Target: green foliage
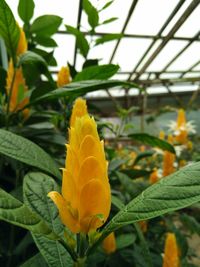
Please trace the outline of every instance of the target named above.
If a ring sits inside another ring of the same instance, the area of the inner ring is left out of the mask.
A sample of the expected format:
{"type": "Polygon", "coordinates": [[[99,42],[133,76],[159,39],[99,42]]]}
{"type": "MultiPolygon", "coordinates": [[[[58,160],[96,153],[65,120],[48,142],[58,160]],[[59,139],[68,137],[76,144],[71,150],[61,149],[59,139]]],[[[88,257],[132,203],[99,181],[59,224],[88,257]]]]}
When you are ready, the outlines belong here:
{"type": "Polygon", "coordinates": [[[123,34],[109,34],[105,35],[101,37],[96,39],[95,42],[96,45],[103,44],[106,42],[112,41],[114,40],[118,40],[122,38],[123,36],[123,34]]]}
{"type": "Polygon", "coordinates": [[[108,223],[102,232],[103,236],[108,234],[114,231],[123,225],[129,224],[138,221],[145,220],[159,216],[168,212],[183,208],[192,204],[196,202],[200,201],[199,189],[200,185],[199,180],[200,163],[196,163],[184,168],[183,168],[177,172],[163,179],[157,183],[151,186],[144,191],[139,196],[134,199],[121,211],[108,223]]]}
{"type": "Polygon", "coordinates": [[[107,79],[111,77],[119,70],[119,66],[118,65],[110,64],[106,64],[108,65],[95,66],[91,66],[83,69],[82,72],[79,73],[75,76],[74,81],[74,82],[88,80],[103,80],[107,79]]]}
{"type": "Polygon", "coordinates": [[[31,231],[34,233],[39,233],[39,234],[47,236],[49,238],[55,238],[54,234],[44,221],[36,214],[34,213],[26,206],[21,202],[6,192],[4,190],[0,189],[0,219],[16,225],[31,231]]]}
{"type": "Polygon", "coordinates": [[[136,238],[135,234],[134,234],[126,233],[128,234],[123,234],[119,235],[116,239],[116,243],[117,249],[122,249],[131,245],[135,242],[136,238]]]}
{"type": "Polygon", "coordinates": [[[159,149],[170,151],[171,153],[175,153],[174,147],[172,145],[165,141],[154,136],[148,135],[150,134],[142,133],[133,133],[135,134],[130,134],[129,137],[130,137],[134,140],[136,140],[142,142],[144,144],[149,145],[151,146],[161,148],[159,149]]]}
{"type": "Polygon", "coordinates": [[[34,33],[39,36],[44,36],[49,37],[57,32],[58,29],[63,19],[58,16],[54,15],[44,15],[36,18],[31,26],[31,32],[34,33]]]}
{"type": "MultiPolygon", "coordinates": [[[[64,230],[59,218],[58,217],[58,212],[56,207],[54,203],[48,198],[47,194],[51,191],[58,191],[58,187],[55,182],[52,178],[42,173],[30,173],[25,176],[24,181],[23,187],[25,204],[31,209],[35,212],[39,214],[47,223],[52,230],[58,235],[62,236],[64,235],[63,230],[64,230]]],[[[71,267],[73,263],[71,258],[64,247],[56,240],[50,240],[43,236],[38,234],[33,234],[34,241],[35,241],[41,253],[44,257],[48,264],[53,267],[61,267],[66,265],[71,267]]]]}
{"type": "Polygon", "coordinates": [[[103,90],[117,86],[127,86],[131,87],[136,86],[132,83],[124,82],[116,80],[86,80],[88,81],[74,82],[73,82],[67,85],[63,88],[59,88],[44,95],[40,98],[35,100],[36,103],[36,101],[38,102],[46,100],[55,99],[66,96],[80,96],[86,94],[86,93],[98,90],[103,90]]]}
{"type": "Polygon", "coordinates": [[[20,17],[24,22],[26,24],[28,24],[32,17],[33,17],[35,5],[33,0],[20,0],[19,2],[18,9],[18,13],[20,17]]]}
{"type": "Polygon", "coordinates": [[[19,33],[19,28],[16,23],[15,19],[9,7],[5,1],[6,0],[1,0],[0,3],[0,36],[4,39],[6,47],[8,51],[8,52],[15,63],[17,45],[18,45],[19,36],[20,32],[19,33]]]}
{"type": "Polygon", "coordinates": [[[86,13],[88,17],[88,21],[92,29],[93,29],[97,26],[98,26],[99,21],[99,17],[97,9],[91,4],[89,0],[83,0],[83,8],[86,13]]]}
{"type": "Polygon", "coordinates": [[[8,131],[0,129],[0,142],[1,144],[0,149],[0,153],[7,156],[15,159],[22,162],[40,169],[55,176],[55,177],[60,178],[60,172],[59,172],[57,164],[53,161],[51,157],[38,146],[25,138],[17,135],[8,131]]]}
{"type": "Polygon", "coordinates": [[[76,43],[77,47],[80,51],[81,54],[86,58],[89,51],[89,46],[88,42],[83,33],[76,28],[73,27],[69,25],[65,25],[67,30],[67,32],[68,32],[75,36],[76,38],[76,43]]]}

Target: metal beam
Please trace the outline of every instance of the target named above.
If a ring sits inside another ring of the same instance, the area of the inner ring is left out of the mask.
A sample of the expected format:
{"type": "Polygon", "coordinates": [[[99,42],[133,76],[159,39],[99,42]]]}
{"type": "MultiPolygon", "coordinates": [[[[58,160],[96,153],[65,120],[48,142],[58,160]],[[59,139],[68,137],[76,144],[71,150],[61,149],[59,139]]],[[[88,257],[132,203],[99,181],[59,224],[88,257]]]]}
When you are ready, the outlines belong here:
{"type": "MultiPolygon", "coordinates": [[[[123,35],[125,31],[131,16],[132,16],[133,13],[137,4],[138,0],[134,0],[130,8],[126,19],[122,30],[121,32],[123,35]]],[[[109,64],[110,63],[111,63],[113,59],[119,45],[121,40],[119,39],[116,44],[112,54],[110,58],[109,64]]]]}
{"type": "Polygon", "coordinates": [[[172,85],[176,84],[193,83],[200,82],[200,77],[191,77],[189,78],[183,78],[167,79],[161,79],[145,80],[138,80],[138,84],[141,85],[147,86],[158,85],[167,85],[165,84],[172,85]]]}
{"type": "Polygon", "coordinates": [[[198,31],[198,33],[194,36],[193,40],[192,40],[183,48],[171,59],[168,63],[161,71],[161,73],[165,71],[170,65],[172,65],[173,62],[176,61],[177,58],[182,54],[195,42],[196,38],[198,38],[200,34],[200,31],[198,31]]]}
{"type": "Polygon", "coordinates": [[[139,72],[139,73],[135,78],[134,80],[138,80],[138,79],[145,71],[148,67],[158,55],[161,51],[172,38],[174,35],[183,24],[189,16],[200,3],[200,1],[198,0],[193,0],[186,10],[184,12],[167,35],[163,40],[163,41],[149,58],[139,72]]]}
{"type": "MultiPolygon", "coordinates": [[[[77,29],[80,29],[80,25],[82,12],[82,0],[79,0],[78,16],[77,21],[77,29]]],[[[77,43],[76,41],[74,53],[74,57],[73,64],[75,68],[77,56],[77,43]]]]}
{"type": "Polygon", "coordinates": [[[186,73],[191,72],[192,69],[196,67],[196,66],[200,64],[200,60],[197,61],[197,62],[193,64],[190,68],[183,72],[181,76],[179,77],[182,78],[186,73]]]}
{"type": "MultiPolygon", "coordinates": [[[[141,39],[164,40],[165,38],[165,36],[150,35],[134,34],[126,34],[124,33],[122,38],[137,38],[141,39]]],[[[182,41],[190,41],[194,39],[191,37],[183,37],[185,36],[177,37],[176,36],[172,37],[173,40],[182,41]]],[[[102,32],[95,32],[94,37],[97,36],[103,36],[112,33],[102,32]]],[[[57,34],[70,35],[72,34],[66,31],[61,31],[61,30],[57,32],[57,34]]],[[[81,31],[84,35],[89,36],[90,34],[90,33],[85,31],[81,31]]],[[[200,38],[198,38],[194,41],[200,41],[200,38]]]]}
{"type": "Polygon", "coordinates": [[[147,55],[155,43],[162,34],[165,29],[170,22],[174,17],[183,4],[185,2],[181,0],[182,1],[179,1],[175,8],[170,15],[158,33],[155,37],[153,41],[150,45],[146,50],[141,58],[130,75],[129,77],[129,81],[130,80],[132,76],[136,71],[141,64],[144,59],[147,55]]]}

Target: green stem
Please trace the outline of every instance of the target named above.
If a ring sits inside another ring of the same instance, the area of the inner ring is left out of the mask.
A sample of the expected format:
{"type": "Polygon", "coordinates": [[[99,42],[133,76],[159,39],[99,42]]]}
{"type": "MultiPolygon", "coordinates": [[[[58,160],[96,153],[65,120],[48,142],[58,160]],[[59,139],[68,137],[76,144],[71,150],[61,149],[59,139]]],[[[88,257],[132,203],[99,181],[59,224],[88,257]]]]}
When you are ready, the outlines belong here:
{"type": "Polygon", "coordinates": [[[72,258],[76,263],[77,260],[77,256],[76,252],[69,247],[62,239],[57,240],[59,241],[68,252],[72,258]]]}
{"type": "Polygon", "coordinates": [[[135,223],[133,224],[136,230],[138,237],[140,241],[144,257],[148,266],[149,267],[153,267],[152,259],[150,253],[148,246],[148,244],[147,244],[143,234],[138,223],[135,223]]]}
{"type": "Polygon", "coordinates": [[[10,115],[9,111],[10,107],[10,102],[12,94],[14,83],[16,75],[16,66],[14,69],[14,73],[12,79],[11,85],[8,95],[8,101],[6,111],[6,127],[7,131],[9,127],[9,119],[10,115]]]}

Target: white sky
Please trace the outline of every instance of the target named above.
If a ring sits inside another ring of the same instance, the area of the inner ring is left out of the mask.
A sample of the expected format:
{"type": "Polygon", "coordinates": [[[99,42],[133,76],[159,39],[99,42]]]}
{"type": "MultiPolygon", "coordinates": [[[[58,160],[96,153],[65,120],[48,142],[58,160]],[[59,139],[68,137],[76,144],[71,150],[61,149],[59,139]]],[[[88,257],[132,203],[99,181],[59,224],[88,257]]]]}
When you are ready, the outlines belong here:
{"type": "MultiPolygon", "coordinates": [[[[168,17],[177,4],[179,0],[139,0],[134,12],[127,26],[125,33],[130,34],[140,34],[153,35],[157,34],[168,17]]],[[[58,15],[63,18],[63,23],[59,30],[65,30],[64,24],[76,26],[79,0],[58,0],[54,1],[44,0],[34,0],[35,4],[34,18],[46,14],[51,14],[58,15]]],[[[141,39],[123,38],[117,50],[112,63],[119,64],[122,71],[132,71],[152,41],[151,39],[141,39]]],[[[103,25],[97,28],[97,31],[104,32],[119,33],[122,29],[130,7],[132,0],[115,0],[111,6],[100,14],[100,21],[113,17],[118,17],[119,19],[109,24],[103,25]]],[[[59,69],[62,65],[66,65],[67,61],[73,64],[75,40],[73,36],[56,34],[54,37],[58,45],[54,53],[58,63],[58,67],[52,68],[55,70],[59,69]]],[[[151,64],[146,71],[160,71],[187,43],[187,41],[170,41],[151,64]]],[[[186,70],[200,59],[200,42],[194,42],[185,53],[180,56],[167,70],[171,71],[186,70]]],[[[193,37],[200,29],[200,4],[176,33],[175,36],[181,37],[193,37]]],[[[89,58],[101,58],[101,64],[109,63],[110,57],[117,41],[113,41],[99,46],[92,49],[89,54],[89,58]]],[[[193,0],[186,0],[182,7],[175,17],[165,30],[163,35],[167,34],[192,1],[193,0]]],[[[23,25],[17,14],[18,0],[6,0],[18,22],[23,25]]],[[[83,12],[81,24],[84,30],[89,29],[86,15],[83,12]]],[[[100,8],[109,0],[90,0],[93,4],[100,8]]],[[[156,48],[162,41],[158,40],[153,47],[143,62],[140,67],[144,64],[148,57],[154,52],[156,48]]],[[[78,55],[76,66],[80,71],[83,61],[82,56],[78,55]]],[[[164,74],[163,78],[175,78],[178,74],[164,74]]],[[[129,75],[123,74],[114,76],[116,78],[127,79],[129,75]]],[[[200,63],[194,70],[200,71],[200,63]]],[[[146,74],[142,74],[144,79],[146,74]]]]}

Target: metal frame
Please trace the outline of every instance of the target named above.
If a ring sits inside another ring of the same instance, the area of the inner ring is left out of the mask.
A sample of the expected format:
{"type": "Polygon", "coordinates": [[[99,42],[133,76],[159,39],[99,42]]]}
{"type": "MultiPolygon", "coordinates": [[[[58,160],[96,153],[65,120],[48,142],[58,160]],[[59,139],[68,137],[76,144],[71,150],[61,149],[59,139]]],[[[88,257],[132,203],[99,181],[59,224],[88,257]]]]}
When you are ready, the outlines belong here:
{"type": "MultiPolygon", "coordinates": [[[[128,74],[128,80],[136,82],[141,85],[148,87],[154,86],[159,84],[164,86],[174,84],[174,85],[186,83],[199,83],[200,79],[200,75],[198,79],[198,77],[185,78],[184,76],[188,73],[196,74],[200,72],[193,70],[200,62],[199,60],[185,71],[181,70],[182,71],[168,71],[169,66],[170,66],[195,42],[200,42],[200,31],[192,38],[181,36],[183,37],[178,37],[174,36],[175,34],[196,8],[200,5],[200,0],[193,0],[189,5],[184,11],[177,21],[172,27],[166,36],[162,35],[167,26],[173,19],[185,2],[187,0],[179,0],[176,6],[160,29],[157,35],[150,35],[128,34],[125,33],[128,24],[130,20],[131,16],[133,16],[139,0],[133,0],[129,10],[128,14],[121,31],[123,37],[117,41],[110,58],[109,63],[112,63],[118,48],[123,38],[138,38],[151,39],[152,41],[151,43],[135,66],[131,72],[125,72],[121,71],[119,74],[128,74]],[[146,70],[149,66],[156,58],[162,50],[171,40],[183,40],[188,42],[165,66],[161,71],[157,72],[150,72],[146,70]],[[179,74],[178,78],[172,79],[162,79],[160,76],[163,74],[179,74]],[[157,40],[162,40],[161,44],[149,55],[149,52],[157,40]],[[142,74],[148,74],[148,78],[145,80],[141,78],[142,74]],[[145,63],[141,66],[142,61],[145,63]],[[151,79],[153,75],[155,78],[151,79]]],[[[82,0],[79,0],[79,8],[77,22],[77,28],[80,29],[81,16],[82,12],[82,0]]],[[[77,45],[74,52],[74,66],[76,65],[77,45]]],[[[102,32],[95,32],[94,36],[102,36],[107,34],[102,32]]],[[[59,31],[58,34],[68,34],[67,32],[63,31],[59,31]]],[[[91,35],[88,32],[82,31],[86,35],[91,35]]]]}

